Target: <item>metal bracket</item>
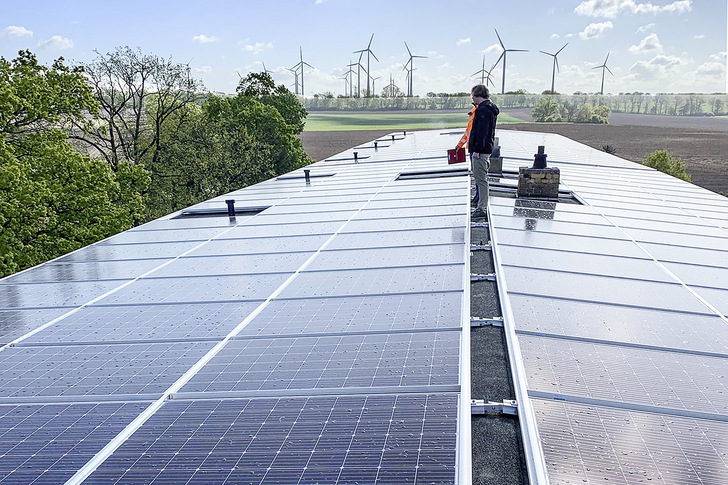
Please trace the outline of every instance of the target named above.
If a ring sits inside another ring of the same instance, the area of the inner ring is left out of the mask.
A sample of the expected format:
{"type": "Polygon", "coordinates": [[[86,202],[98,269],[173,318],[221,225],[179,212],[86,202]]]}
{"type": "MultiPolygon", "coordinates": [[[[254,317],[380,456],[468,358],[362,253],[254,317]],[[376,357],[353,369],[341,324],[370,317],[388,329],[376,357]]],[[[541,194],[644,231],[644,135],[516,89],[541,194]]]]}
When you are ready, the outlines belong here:
{"type": "Polygon", "coordinates": [[[489,222],[471,222],[471,227],[489,227],[489,222]]]}
{"type": "Polygon", "coordinates": [[[502,317],[483,318],[477,317],[471,317],[471,328],[476,327],[492,326],[497,327],[504,327],[504,321],[502,317]]]}
{"type": "Polygon", "coordinates": [[[492,251],[492,246],[489,244],[480,245],[476,244],[471,244],[470,249],[472,251],[492,251]]]}
{"type": "Polygon", "coordinates": [[[472,282],[483,281],[496,281],[496,277],[495,273],[483,274],[475,274],[471,273],[470,277],[470,281],[472,282]]]}
{"type": "Polygon", "coordinates": [[[483,400],[472,399],[471,402],[471,414],[475,415],[486,414],[498,414],[514,416],[518,416],[518,405],[516,400],[505,400],[501,403],[495,402],[486,402],[483,400]]]}

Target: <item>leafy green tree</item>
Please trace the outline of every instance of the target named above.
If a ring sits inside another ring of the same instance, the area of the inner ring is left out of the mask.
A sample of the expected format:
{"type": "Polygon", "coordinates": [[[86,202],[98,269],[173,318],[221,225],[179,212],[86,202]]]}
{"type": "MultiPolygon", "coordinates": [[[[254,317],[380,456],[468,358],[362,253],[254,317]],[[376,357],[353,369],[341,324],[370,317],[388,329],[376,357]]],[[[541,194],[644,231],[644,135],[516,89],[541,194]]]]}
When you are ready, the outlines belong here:
{"type": "Polygon", "coordinates": [[[668,151],[664,150],[659,150],[651,153],[644,158],[643,163],[645,165],[677,178],[690,182],[691,182],[691,177],[686,171],[686,166],[683,161],[679,158],[672,157],[668,151]]]}
{"type": "Polygon", "coordinates": [[[292,130],[293,134],[299,134],[303,131],[306,117],[308,113],[295,95],[283,85],[276,86],[271,76],[266,72],[252,73],[240,80],[236,93],[245,97],[254,99],[265,105],[273,107],[277,110],[285,122],[292,130]]]}
{"type": "Polygon", "coordinates": [[[0,59],[0,274],[6,275],[53,258],[128,228],[141,216],[143,206],[139,191],[145,187],[145,173],[137,167],[123,166],[115,174],[107,164],[78,153],[68,142],[66,134],[58,128],[59,123],[71,121],[80,126],[90,122],[89,114],[98,109],[80,68],[68,68],[59,58],[50,68],[38,64],[34,55],[28,51],[21,51],[15,60],[0,59]]]}
{"type": "MultiPolygon", "coordinates": [[[[273,105],[284,102],[275,98],[277,94],[263,94],[258,90],[270,88],[246,85],[235,98],[210,95],[201,107],[192,106],[178,114],[188,121],[180,125],[174,119],[162,133],[162,142],[158,160],[147,165],[152,172],[152,183],[147,194],[148,217],[154,218],[202,201],[267,179],[300,167],[311,162],[303,150],[300,139],[296,137],[297,122],[288,123],[273,105]]],[[[296,98],[291,99],[285,92],[280,95],[283,100],[300,104],[296,98]]],[[[299,112],[295,107],[289,107],[288,114],[299,112]]]]}
{"type": "Polygon", "coordinates": [[[536,122],[547,122],[551,123],[564,121],[561,107],[558,101],[552,97],[544,97],[539,100],[537,105],[532,109],[532,116],[536,122]]]}

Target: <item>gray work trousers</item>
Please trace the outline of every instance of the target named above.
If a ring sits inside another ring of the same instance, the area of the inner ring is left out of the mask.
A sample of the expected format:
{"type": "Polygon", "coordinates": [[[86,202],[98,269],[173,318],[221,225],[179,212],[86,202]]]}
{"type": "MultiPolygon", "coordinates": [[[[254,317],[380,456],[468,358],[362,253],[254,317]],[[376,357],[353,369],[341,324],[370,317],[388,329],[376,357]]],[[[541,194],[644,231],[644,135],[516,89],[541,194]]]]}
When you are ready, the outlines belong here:
{"type": "Polygon", "coordinates": [[[477,208],[486,210],[488,202],[489,191],[487,175],[490,163],[489,160],[491,154],[479,154],[478,158],[471,156],[472,170],[477,188],[478,192],[478,201],[477,208]]]}

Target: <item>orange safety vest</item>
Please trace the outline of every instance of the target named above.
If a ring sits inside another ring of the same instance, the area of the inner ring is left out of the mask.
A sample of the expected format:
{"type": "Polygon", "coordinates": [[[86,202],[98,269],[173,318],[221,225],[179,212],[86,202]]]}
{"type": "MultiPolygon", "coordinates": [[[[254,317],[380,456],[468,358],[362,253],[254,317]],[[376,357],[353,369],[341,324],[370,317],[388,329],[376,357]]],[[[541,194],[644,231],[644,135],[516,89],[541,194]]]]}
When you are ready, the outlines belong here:
{"type": "Polygon", "coordinates": [[[457,145],[457,146],[461,148],[465,146],[469,147],[469,138],[472,128],[475,110],[477,109],[478,105],[475,105],[468,114],[469,118],[466,130],[457,145]]]}

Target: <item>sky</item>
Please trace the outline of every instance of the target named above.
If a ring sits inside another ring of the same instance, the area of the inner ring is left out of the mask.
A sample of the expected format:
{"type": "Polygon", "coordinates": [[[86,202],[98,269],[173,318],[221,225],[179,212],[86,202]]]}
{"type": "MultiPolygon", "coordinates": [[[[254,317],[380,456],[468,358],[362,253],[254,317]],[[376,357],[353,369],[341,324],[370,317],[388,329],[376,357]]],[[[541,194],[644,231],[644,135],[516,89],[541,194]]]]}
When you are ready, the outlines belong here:
{"type": "Polygon", "coordinates": [[[241,75],[263,70],[263,62],[277,83],[295,90],[294,66],[304,57],[303,83],[306,97],[318,93],[342,94],[348,91],[347,66],[359,62],[358,50],[366,49],[371,38],[371,56],[362,55],[359,68],[362,90],[367,88],[367,61],[371,72],[370,84],[377,95],[390,81],[407,93],[405,64],[409,58],[405,42],[415,57],[412,84],[413,94],[467,92],[481,80],[480,69],[492,70],[492,92],[502,92],[502,61],[493,67],[503,51],[496,35],[496,28],[506,48],[528,51],[507,53],[505,89],[540,93],[551,88],[553,57],[540,52],[558,53],[560,71],[556,72],[555,89],[559,93],[599,92],[604,71],[604,93],[636,92],[654,93],[728,93],[726,50],[728,43],[728,0],[511,0],[495,2],[460,0],[441,1],[379,0],[208,0],[127,0],[120,2],[65,0],[0,0],[0,56],[12,60],[20,49],[29,49],[46,65],[62,55],[70,64],[85,63],[120,46],[138,47],[142,51],[188,65],[209,91],[233,94],[241,75]],[[600,68],[607,59],[608,72],[600,68]]]}

